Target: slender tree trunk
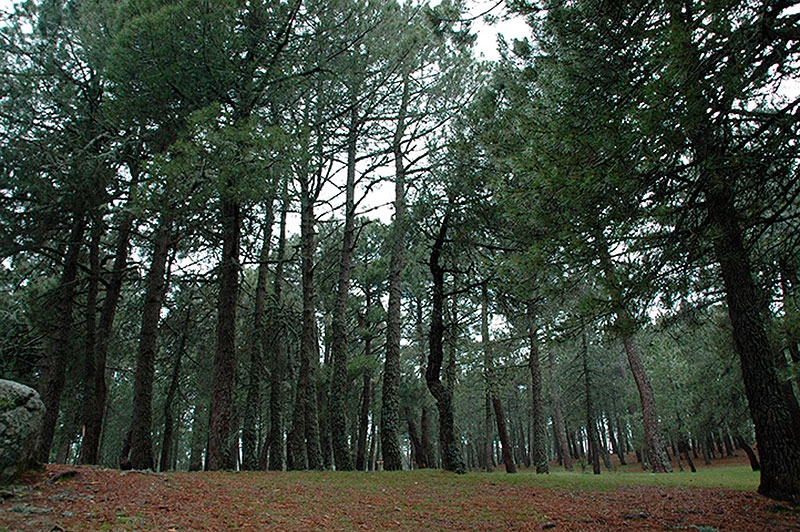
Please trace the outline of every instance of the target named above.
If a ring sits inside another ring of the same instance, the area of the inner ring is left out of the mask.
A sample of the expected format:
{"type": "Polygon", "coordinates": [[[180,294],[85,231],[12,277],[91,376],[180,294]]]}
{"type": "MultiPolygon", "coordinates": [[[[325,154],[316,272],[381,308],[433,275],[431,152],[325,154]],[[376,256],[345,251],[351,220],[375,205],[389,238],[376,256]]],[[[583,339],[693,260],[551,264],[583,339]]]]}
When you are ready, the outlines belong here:
{"type": "Polygon", "coordinates": [[[235,340],[236,328],[236,317],[239,282],[239,252],[241,233],[241,206],[224,193],[221,202],[221,210],[223,241],[220,266],[216,342],[209,421],[209,430],[206,467],[208,471],[223,470],[233,470],[236,466],[236,458],[231,452],[236,430],[235,400],[233,394],[235,382],[237,361],[235,340]]]}
{"type": "Polygon", "coordinates": [[[408,75],[404,72],[402,97],[392,146],[394,155],[395,171],[395,184],[394,217],[390,237],[390,260],[388,278],[388,288],[389,296],[386,321],[386,341],[381,416],[381,446],[385,470],[402,470],[402,459],[399,438],[399,421],[400,344],[402,335],[401,312],[402,288],[402,273],[405,262],[405,180],[406,170],[402,142],[405,131],[405,121],[410,98],[410,92],[408,75]]]}
{"type": "Polygon", "coordinates": [[[348,385],[347,370],[348,333],[347,328],[347,304],[350,294],[350,282],[355,246],[355,199],[356,147],[359,125],[358,108],[353,104],[347,143],[347,172],[345,188],[345,215],[337,292],[332,322],[332,335],[331,348],[332,366],[331,387],[329,399],[329,419],[334,459],[337,470],[353,470],[353,464],[347,432],[346,399],[348,385]]]}
{"type": "Polygon", "coordinates": [[[133,469],[154,469],[154,461],[152,435],[152,411],[153,385],[158,338],[158,329],[163,301],[167,286],[167,268],[169,252],[171,245],[172,215],[163,213],[154,236],[154,250],[150,270],[147,277],[134,383],[133,414],[131,425],[131,443],[130,460],[133,469]]]}
{"type": "Polygon", "coordinates": [[[260,417],[262,398],[261,390],[264,359],[264,354],[267,350],[267,334],[264,321],[269,270],[268,263],[271,240],[273,219],[273,200],[265,202],[265,209],[262,246],[259,254],[253,316],[254,342],[249,346],[250,358],[250,366],[246,399],[243,416],[242,437],[242,470],[254,470],[259,469],[259,456],[258,452],[259,434],[257,427],[260,417]]]}
{"type": "MultiPolygon", "coordinates": [[[[88,389],[84,412],[84,420],[85,432],[81,447],[81,464],[97,464],[107,398],[106,365],[109,343],[112,337],[117,308],[121,297],[122,287],[127,267],[131,236],[134,218],[129,210],[124,210],[120,216],[117,242],[112,272],[107,285],[97,328],[97,337],[94,343],[93,370],[93,386],[88,389]]],[[[130,189],[132,196],[138,183],[138,170],[136,165],[131,165],[132,180],[130,189]]]]}
{"type": "Polygon", "coordinates": [[[592,464],[593,474],[597,475],[601,474],[600,461],[600,445],[595,418],[594,419],[593,404],[591,390],[591,377],[588,365],[588,347],[585,332],[582,335],[582,358],[584,379],[586,411],[585,409],[587,435],[589,446],[589,457],[592,464]]]}
{"type": "Polygon", "coordinates": [[[555,360],[552,350],[548,350],[548,369],[550,382],[552,383],[550,387],[550,395],[553,411],[553,418],[554,428],[564,467],[568,471],[573,471],[572,460],[561,405],[559,386],[555,379],[555,360]]]}
{"type": "Polygon", "coordinates": [[[425,375],[428,388],[436,401],[439,414],[439,432],[442,466],[446,470],[458,473],[465,473],[466,469],[462,456],[459,438],[456,436],[452,398],[452,390],[444,385],[440,378],[443,360],[443,348],[444,326],[443,316],[444,306],[444,270],[440,264],[440,259],[449,225],[449,213],[444,216],[438,235],[432,249],[429,264],[433,279],[431,324],[429,336],[429,357],[425,375]]]}
{"type": "Polygon", "coordinates": [[[492,397],[489,388],[489,379],[485,377],[486,383],[484,393],[484,410],[483,433],[483,448],[480,454],[480,462],[483,469],[487,472],[493,472],[493,460],[492,453],[494,438],[494,434],[493,419],[494,415],[492,409],[492,397]]]}
{"type": "Polygon", "coordinates": [[[356,469],[360,471],[365,471],[367,467],[367,444],[369,428],[369,407],[371,400],[371,382],[372,378],[371,371],[365,370],[362,376],[362,390],[360,403],[359,426],[356,460],[356,469]]]}
{"type": "Polygon", "coordinates": [[[70,346],[69,342],[74,323],[73,314],[75,286],[77,279],[80,251],[86,226],[86,219],[84,213],[75,215],[70,232],[59,285],[54,294],[55,322],[48,344],[49,348],[41,372],[41,377],[38,391],[46,409],[39,444],[38,459],[44,463],[48,462],[60,409],[61,396],[65,385],[66,369],[70,346]]]}
{"type": "Polygon", "coordinates": [[[645,437],[653,456],[653,471],[657,473],[672,472],[672,467],[663,445],[658,422],[658,416],[656,412],[655,398],[649,378],[641,361],[641,352],[635,338],[631,335],[624,335],[623,344],[634,379],[639,393],[642,409],[645,437]]]}
{"type": "MultiPolygon", "coordinates": [[[[81,411],[82,429],[81,452],[79,458],[79,463],[85,463],[84,458],[92,458],[84,453],[85,448],[88,452],[87,441],[95,435],[88,436],[87,420],[93,417],[95,400],[94,396],[97,388],[96,381],[100,378],[97,374],[97,365],[95,361],[97,337],[97,302],[99,293],[100,261],[100,245],[104,230],[101,215],[94,215],[92,219],[92,226],[89,253],[89,276],[86,294],[83,379],[82,386],[82,400],[81,411]]],[[[98,445],[99,447],[99,432],[98,435],[98,445]]]]}
{"type": "Polygon", "coordinates": [[[173,449],[174,419],[175,403],[179,390],[182,360],[186,349],[186,342],[190,331],[191,321],[191,312],[187,309],[179,342],[175,356],[170,380],[164,405],[164,426],[159,467],[159,471],[166,471],[171,469],[174,460],[173,449]]]}
{"type": "Polygon", "coordinates": [[[189,467],[189,471],[201,471],[203,468],[203,459],[204,443],[207,439],[206,435],[205,424],[207,410],[204,399],[198,399],[194,412],[191,430],[192,436],[190,448],[189,467]]]}
{"type": "Polygon", "coordinates": [[[314,282],[315,222],[308,176],[301,180],[301,251],[302,303],[302,322],[300,354],[300,366],[298,374],[290,447],[291,452],[287,456],[287,468],[298,470],[307,468],[314,469],[322,469],[323,465],[322,451],[320,442],[319,423],[314,375],[319,356],[317,341],[315,291],[314,282]]]}
{"type": "Polygon", "coordinates": [[[532,457],[538,474],[549,473],[549,464],[547,458],[547,439],[546,419],[544,411],[542,374],[540,365],[538,340],[536,334],[535,312],[533,303],[528,302],[527,307],[530,349],[529,360],[529,367],[531,375],[532,432],[532,457]]]}
{"type": "Polygon", "coordinates": [[[496,394],[491,398],[497,424],[498,435],[501,445],[501,453],[503,462],[507,473],[512,474],[517,472],[511,448],[511,444],[508,432],[504,410],[500,399],[496,394]]]}
{"type": "MultiPolygon", "coordinates": [[[[265,466],[272,471],[280,471],[284,468],[285,454],[284,448],[283,419],[284,397],[283,388],[286,371],[288,352],[287,341],[282,337],[286,332],[284,320],[276,321],[274,311],[270,320],[268,329],[270,334],[269,348],[270,372],[270,395],[269,399],[270,415],[270,422],[267,440],[268,445],[264,447],[269,457],[262,457],[262,470],[265,466]]],[[[284,273],[287,221],[289,201],[288,190],[288,179],[283,179],[282,202],[277,249],[277,261],[273,285],[274,301],[274,310],[280,311],[282,307],[282,291],[284,280],[284,273]]]]}

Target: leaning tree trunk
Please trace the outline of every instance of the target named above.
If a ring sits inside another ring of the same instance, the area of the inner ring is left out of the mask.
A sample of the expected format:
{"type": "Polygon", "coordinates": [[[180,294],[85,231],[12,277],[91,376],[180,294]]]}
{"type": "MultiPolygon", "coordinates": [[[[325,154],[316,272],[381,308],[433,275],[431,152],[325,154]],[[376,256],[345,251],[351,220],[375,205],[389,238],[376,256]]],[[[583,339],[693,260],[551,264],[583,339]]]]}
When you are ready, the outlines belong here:
{"type": "MultiPolygon", "coordinates": [[[[488,321],[488,290],[487,285],[484,281],[481,288],[481,341],[484,354],[485,375],[487,391],[495,417],[503,462],[507,473],[516,473],[516,467],[511,449],[511,443],[509,438],[504,410],[496,389],[496,384],[494,374],[494,364],[492,347],[490,342],[488,321]]],[[[487,440],[490,433],[487,426],[487,440]]],[[[487,464],[491,460],[487,458],[487,464]]]]}
{"type": "Polygon", "coordinates": [[[517,472],[511,448],[511,444],[508,432],[506,419],[501,400],[495,393],[492,397],[492,404],[495,415],[498,433],[501,445],[501,452],[504,465],[507,473],[512,474],[517,472]]]}
{"type": "Polygon", "coordinates": [[[672,468],[661,438],[655,402],[655,398],[650,380],[641,361],[641,352],[635,338],[631,335],[624,335],[623,344],[634,379],[639,393],[642,409],[644,430],[647,443],[652,454],[653,466],[653,471],[657,473],[672,472],[672,468]]]}
{"type": "Polygon", "coordinates": [[[775,356],[767,332],[765,313],[758,296],[736,211],[733,190],[721,180],[709,175],[708,182],[713,183],[706,192],[706,203],[710,220],[714,229],[714,250],[720,269],[726,293],[726,300],[731,321],[735,348],[739,356],[751,416],[755,426],[756,440],[761,462],[761,481],[758,492],[770,498],[796,503],[800,502],[800,441],[795,437],[792,418],[775,370],[775,356]]]}
{"type": "Polygon", "coordinates": [[[152,433],[152,411],[153,385],[158,337],[158,327],[163,300],[167,286],[167,267],[169,251],[171,246],[172,219],[170,214],[164,213],[159,221],[159,225],[155,232],[153,256],[147,278],[134,382],[133,415],[131,423],[130,460],[132,469],[154,469],[152,433]]]}
{"type": "Polygon", "coordinates": [[[69,339],[74,325],[73,314],[75,287],[78,271],[80,251],[86,226],[86,219],[83,213],[75,215],[69,237],[60,281],[54,297],[55,325],[49,343],[49,348],[41,372],[41,378],[38,391],[46,408],[41,436],[39,441],[38,458],[43,463],[49,462],[49,457],[59,413],[60,402],[64,387],[69,346],[69,339]]]}
{"type": "Polygon", "coordinates": [[[209,428],[206,469],[210,471],[236,469],[236,458],[232,453],[232,443],[235,436],[236,419],[233,392],[237,362],[235,344],[236,318],[239,278],[239,253],[241,230],[241,220],[240,205],[232,199],[223,197],[221,201],[221,212],[223,237],[219,281],[219,291],[217,307],[217,317],[216,344],[209,419],[209,428]]]}
{"type": "Polygon", "coordinates": [[[443,384],[440,377],[443,363],[444,314],[444,270],[440,263],[440,259],[449,223],[449,214],[445,214],[431,253],[429,264],[433,279],[431,323],[429,335],[429,357],[425,375],[428,388],[436,401],[439,414],[439,433],[442,463],[443,469],[459,473],[465,473],[466,469],[461,452],[460,443],[455,430],[454,409],[452,402],[452,390],[443,384]]]}

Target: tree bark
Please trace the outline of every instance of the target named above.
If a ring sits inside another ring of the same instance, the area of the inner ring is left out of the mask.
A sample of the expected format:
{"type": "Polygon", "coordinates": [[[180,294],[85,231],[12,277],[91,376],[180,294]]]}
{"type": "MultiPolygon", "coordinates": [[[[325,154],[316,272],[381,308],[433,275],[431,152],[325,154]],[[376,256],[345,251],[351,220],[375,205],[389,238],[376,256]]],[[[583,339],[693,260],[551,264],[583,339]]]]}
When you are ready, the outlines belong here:
{"type": "Polygon", "coordinates": [[[623,344],[635,383],[639,392],[642,409],[645,437],[653,458],[653,471],[657,473],[672,472],[672,467],[663,445],[658,422],[658,416],[656,410],[655,399],[650,380],[641,361],[641,351],[633,335],[625,334],[623,338],[623,344]]]}
{"type": "Polygon", "coordinates": [[[551,383],[550,390],[550,395],[553,411],[553,422],[558,446],[559,446],[564,468],[568,471],[573,471],[571,454],[561,406],[559,387],[555,379],[555,360],[552,350],[548,350],[548,366],[549,378],[551,383]]]}
{"type": "Polygon", "coordinates": [[[359,127],[358,108],[353,104],[347,142],[347,167],[345,189],[345,213],[342,248],[340,259],[338,286],[331,326],[332,330],[331,347],[332,371],[328,413],[334,459],[337,470],[353,470],[353,464],[347,432],[346,399],[348,385],[347,372],[348,349],[347,308],[350,292],[350,283],[355,247],[355,201],[356,145],[359,127]]]}
{"type": "Polygon", "coordinates": [[[176,351],[169,385],[164,405],[164,426],[159,467],[159,471],[166,471],[172,469],[174,460],[173,451],[173,445],[175,401],[179,391],[182,358],[185,353],[187,337],[189,333],[191,322],[191,311],[187,309],[178,346],[176,351]]]}
{"type": "Polygon", "coordinates": [[[405,131],[405,120],[410,98],[410,92],[408,74],[404,72],[403,89],[396,127],[392,146],[395,166],[395,184],[394,217],[390,237],[390,260],[388,278],[388,290],[389,296],[386,321],[386,341],[381,416],[381,446],[385,470],[402,470],[402,457],[399,439],[400,408],[399,403],[400,361],[400,346],[402,334],[401,311],[402,289],[402,273],[405,262],[405,183],[406,170],[402,142],[405,131]]]}
{"type": "Polygon", "coordinates": [[[584,382],[585,402],[585,419],[589,449],[589,457],[592,464],[593,474],[597,475],[601,474],[600,461],[600,445],[594,413],[591,389],[591,377],[588,365],[588,347],[585,332],[582,335],[582,358],[584,382]]]}
{"type": "Polygon", "coordinates": [[[86,227],[86,216],[82,213],[76,213],[72,223],[60,281],[54,295],[55,323],[48,342],[49,348],[44,360],[38,392],[46,408],[38,451],[38,458],[43,464],[48,462],[60,409],[61,396],[64,389],[70,337],[74,325],[73,315],[75,286],[77,278],[80,252],[86,227]]]}
{"type": "MultiPolygon", "coordinates": [[[[99,431],[97,435],[97,445],[92,442],[95,433],[89,434],[88,425],[93,422],[95,403],[95,393],[98,387],[97,379],[105,380],[104,372],[101,378],[97,373],[97,364],[95,359],[97,338],[97,302],[99,294],[100,262],[100,245],[104,230],[101,216],[95,214],[92,218],[92,226],[89,253],[89,276],[86,294],[84,347],[84,370],[83,374],[81,414],[83,436],[81,443],[79,462],[83,464],[90,463],[83,460],[96,460],[97,450],[91,457],[87,443],[99,448],[99,431]]],[[[101,425],[103,412],[100,412],[100,421],[101,425]]]]}
{"type": "Polygon", "coordinates": [[[517,472],[511,448],[511,444],[508,432],[506,419],[501,400],[496,394],[492,398],[492,404],[495,415],[497,425],[498,435],[501,445],[501,453],[504,465],[507,473],[512,474],[517,472]]]}
{"type": "Polygon", "coordinates": [[[265,202],[265,209],[262,244],[260,249],[255,292],[253,316],[254,342],[249,346],[250,358],[247,393],[243,415],[242,436],[242,470],[258,470],[260,462],[258,450],[259,438],[258,425],[261,411],[262,395],[261,391],[264,359],[264,355],[267,350],[267,333],[264,321],[269,270],[268,263],[271,241],[273,218],[273,200],[265,202]]]}
{"type": "Polygon", "coordinates": [[[291,442],[291,453],[287,453],[287,467],[294,470],[311,469],[322,469],[323,464],[314,376],[319,357],[317,341],[316,312],[314,277],[314,255],[316,246],[314,209],[309,184],[309,179],[307,175],[300,180],[301,184],[301,249],[302,315],[300,357],[292,431],[290,432],[291,442]]]}
{"type": "Polygon", "coordinates": [[[152,435],[152,410],[153,386],[160,314],[167,285],[167,267],[169,251],[171,246],[172,218],[170,214],[163,212],[154,236],[154,248],[150,271],[148,272],[140,333],[134,384],[133,415],[131,423],[131,446],[130,457],[132,469],[154,469],[154,461],[152,435]]]}
{"type": "Polygon", "coordinates": [[[449,212],[444,217],[432,249],[429,264],[433,279],[431,325],[429,335],[429,357],[425,375],[428,388],[436,401],[439,414],[439,432],[442,466],[446,470],[461,474],[466,473],[466,469],[461,452],[460,442],[455,430],[454,413],[452,402],[452,390],[445,386],[440,378],[443,361],[443,348],[444,326],[443,316],[444,308],[444,270],[440,264],[440,259],[449,225],[449,212]]]}
{"type": "Polygon", "coordinates": [[[709,218],[714,228],[714,249],[724,284],[729,313],[733,329],[734,344],[739,357],[751,415],[756,429],[756,440],[761,462],[761,481],[758,492],[770,498],[795,503],[800,502],[800,441],[796,437],[792,418],[775,370],[775,356],[768,336],[764,309],[758,296],[736,211],[734,194],[729,185],[716,176],[707,175],[710,184],[706,192],[706,201],[709,218]]]}
{"type": "Polygon", "coordinates": [[[549,465],[547,457],[547,433],[542,390],[543,388],[542,373],[540,364],[538,340],[536,334],[535,312],[533,303],[528,302],[527,307],[530,349],[529,358],[529,367],[531,375],[532,434],[531,449],[531,455],[537,474],[549,473],[549,465]]]}
{"type": "Polygon", "coordinates": [[[235,382],[237,358],[235,341],[236,321],[239,281],[239,253],[241,233],[241,208],[237,201],[227,198],[224,193],[221,202],[221,213],[223,240],[220,266],[217,314],[216,346],[214,360],[214,371],[212,383],[212,397],[210,405],[208,445],[207,450],[206,469],[210,471],[236,469],[236,458],[231,451],[236,432],[236,417],[233,393],[235,382]]]}

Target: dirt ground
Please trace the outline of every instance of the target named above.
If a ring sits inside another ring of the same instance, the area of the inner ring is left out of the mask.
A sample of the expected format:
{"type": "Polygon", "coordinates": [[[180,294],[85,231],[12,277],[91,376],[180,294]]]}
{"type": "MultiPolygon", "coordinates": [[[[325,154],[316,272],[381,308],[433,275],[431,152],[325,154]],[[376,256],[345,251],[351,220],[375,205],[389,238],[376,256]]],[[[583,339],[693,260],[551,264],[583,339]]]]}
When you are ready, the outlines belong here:
{"type": "Polygon", "coordinates": [[[0,531],[153,530],[168,532],[199,530],[454,530],[462,531],[493,530],[681,530],[755,532],[800,530],[800,510],[764,498],[754,492],[709,488],[667,488],[655,486],[624,487],[609,491],[550,489],[536,486],[535,481],[505,482],[505,475],[472,474],[461,477],[442,472],[361,473],[177,473],[126,472],[98,468],[49,465],[44,472],[26,475],[18,485],[0,488],[0,531]]]}

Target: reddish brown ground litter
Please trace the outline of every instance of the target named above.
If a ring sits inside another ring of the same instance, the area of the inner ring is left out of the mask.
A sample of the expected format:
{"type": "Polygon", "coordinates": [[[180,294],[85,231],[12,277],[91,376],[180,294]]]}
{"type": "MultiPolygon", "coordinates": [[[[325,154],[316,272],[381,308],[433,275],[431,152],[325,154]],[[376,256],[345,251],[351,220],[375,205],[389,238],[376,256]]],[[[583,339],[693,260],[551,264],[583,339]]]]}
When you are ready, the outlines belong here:
{"type": "Polygon", "coordinates": [[[469,479],[437,471],[415,477],[415,472],[358,474],[336,473],[177,473],[161,474],[51,465],[44,472],[27,475],[18,485],[0,488],[0,531],[154,530],[168,532],[199,530],[462,530],[466,531],[515,530],[597,531],[606,530],[668,530],[757,532],[800,530],[800,511],[749,492],[710,488],[668,488],[648,486],[627,487],[609,491],[566,491],[536,487],[534,482],[504,483],[502,473],[471,475],[469,479]]]}

